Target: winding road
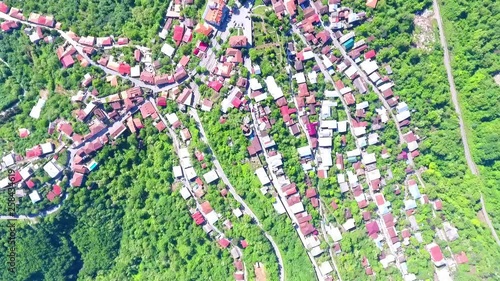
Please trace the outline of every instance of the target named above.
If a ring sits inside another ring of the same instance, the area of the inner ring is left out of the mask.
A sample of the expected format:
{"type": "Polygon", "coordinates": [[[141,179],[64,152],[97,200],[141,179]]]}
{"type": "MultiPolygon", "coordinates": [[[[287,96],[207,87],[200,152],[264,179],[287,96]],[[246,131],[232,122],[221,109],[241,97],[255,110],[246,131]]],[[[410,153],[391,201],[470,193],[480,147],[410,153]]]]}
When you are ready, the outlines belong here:
{"type": "MultiPolygon", "coordinates": [[[[452,72],[450,55],[444,31],[443,23],[440,11],[438,0],[433,0],[433,4],[434,12],[438,25],[440,40],[444,53],[444,64],[446,69],[452,100],[459,122],[460,130],[465,157],[470,171],[473,175],[480,176],[479,171],[472,157],[468,143],[467,135],[465,125],[463,119],[457,92],[452,72]]],[[[482,206],[482,210],[485,220],[491,231],[496,242],[500,247],[500,240],[492,223],[487,213],[482,192],[480,194],[480,201],[482,206]]]]}
{"type": "Polygon", "coordinates": [[[84,58],[92,65],[99,68],[109,75],[114,75],[131,82],[135,85],[140,87],[150,89],[153,93],[157,93],[169,90],[177,86],[178,86],[178,82],[164,87],[158,87],[157,85],[153,85],[147,84],[142,81],[138,79],[127,76],[122,75],[119,73],[103,66],[98,64],[88,57],[88,56],[83,50],[84,46],[83,46],[74,40],[64,31],[25,21],[14,18],[6,14],[0,12],[0,18],[9,21],[13,21],[29,26],[34,27],[38,27],[49,30],[58,32],[69,44],[73,45],[79,54],[84,58]]]}
{"type": "Polygon", "coordinates": [[[277,257],[279,265],[279,271],[280,281],[285,281],[284,266],[283,260],[279,249],[277,245],[274,241],[272,237],[265,231],[257,216],[253,212],[250,208],[245,202],[238,194],[235,189],[230,182],[217,158],[213,149],[210,145],[206,136],[207,136],[203,127],[202,123],[196,110],[191,108],[189,113],[197,123],[200,131],[201,136],[201,140],[208,145],[211,151],[214,158],[213,162],[216,169],[217,173],[222,180],[227,186],[234,199],[242,205],[245,213],[249,215],[254,220],[257,225],[262,231],[271,244],[277,257]]]}

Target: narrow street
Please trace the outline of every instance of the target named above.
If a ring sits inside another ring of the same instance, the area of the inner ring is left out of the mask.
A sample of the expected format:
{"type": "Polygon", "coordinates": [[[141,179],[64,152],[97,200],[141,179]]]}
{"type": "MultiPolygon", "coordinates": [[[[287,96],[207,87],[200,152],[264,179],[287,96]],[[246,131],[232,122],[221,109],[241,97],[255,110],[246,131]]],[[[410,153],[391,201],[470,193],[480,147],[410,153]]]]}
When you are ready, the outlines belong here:
{"type": "Polygon", "coordinates": [[[92,65],[99,68],[109,75],[115,75],[123,79],[128,80],[135,85],[140,87],[149,89],[155,93],[166,91],[178,86],[178,82],[161,88],[155,85],[150,85],[145,83],[138,79],[133,78],[128,76],[121,75],[121,74],[98,64],[88,57],[86,53],[83,50],[83,46],[77,42],[72,39],[65,31],[59,30],[36,24],[31,23],[26,21],[19,20],[8,15],[0,13],[0,18],[5,20],[18,22],[28,26],[37,27],[53,31],[57,31],[67,42],[74,46],[78,53],[84,58],[92,65]]]}
{"type": "Polygon", "coordinates": [[[212,152],[214,159],[213,163],[216,168],[217,173],[226,185],[234,198],[237,201],[243,206],[245,213],[252,217],[252,218],[260,229],[262,230],[265,236],[271,243],[278,260],[279,266],[279,271],[280,281],[285,281],[284,266],[283,260],[279,249],[277,245],[272,238],[264,229],[258,218],[251,209],[245,202],[238,194],[235,189],[231,184],[218,160],[212,147],[211,147],[201,121],[197,112],[195,109],[191,108],[189,113],[195,120],[198,125],[200,132],[202,141],[207,144],[212,152]]]}
{"type": "MultiPolygon", "coordinates": [[[[274,188],[279,195],[275,200],[280,200],[285,209],[288,216],[292,222],[296,231],[309,258],[314,268],[318,280],[322,280],[322,275],[317,264],[315,259],[312,255],[307,249],[306,244],[305,237],[300,231],[298,227],[299,224],[297,219],[290,207],[286,201],[286,197],[281,189],[278,179],[276,175],[272,170],[273,169],[268,169],[271,176],[271,183],[274,188]]],[[[253,104],[251,103],[248,105],[250,106],[253,128],[255,135],[259,141],[261,147],[265,147],[258,132],[257,123],[257,119],[255,115],[256,110],[253,104]]],[[[269,156],[267,150],[263,149],[263,153],[267,163],[269,166],[269,156]]]]}

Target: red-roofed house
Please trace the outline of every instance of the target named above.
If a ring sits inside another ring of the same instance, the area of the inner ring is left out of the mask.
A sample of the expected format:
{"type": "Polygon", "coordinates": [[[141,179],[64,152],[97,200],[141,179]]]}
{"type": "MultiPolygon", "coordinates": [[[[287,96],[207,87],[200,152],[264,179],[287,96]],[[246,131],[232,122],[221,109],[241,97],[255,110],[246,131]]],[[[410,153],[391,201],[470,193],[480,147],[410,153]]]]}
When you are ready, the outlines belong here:
{"type": "Polygon", "coordinates": [[[140,50],[138,49],[137,48],[134,52],[134,57],[136,61],[136,62],[140,62],[141,60],[142,54],[140,50]]]}
{"type": "Polygon", "coordinates": [[[317,193],[315,189],[311,188],[309,189],[307,189],[306,192],[306,197],[308,198],[312,198],[317,196],[317,193]]]}
{"type": "Polygon", "coordinates": [[[70,182],[70,185],[73,187],[81,187],[83,183],[84,179],[84,175],[80,173],[74,173],[70,182]]]}
{"type": "Polygon", "coordinates": [[[26,151],[26,158],[32,158],[41,156],[43,153],[41,148],[40,145],[38,145],[34,147],[33,148],[26,151]]]}
{"type": "Polygon", "coordinates": [[[8,14],[8,13],[10,9],[4,2],[0,1],[0,12],[7,14],[8,14]]]}
{"type": "Polygon", "coordinates": [[[224,238],[219,240],[218,239],[218,244],[224,249],[226,248],[230,245],[230,241],[228,239],[224,238]]]}
{"type": "Polygon", "coordinates": [[[141,106],[140,111],[143,119],[145,119],[150,116],[157,111],[155,109],[152,103],[148,101],[141,106]]]}
{"type": "Polygon", "coordinates": [[[431,256],[431,259],[437,267],[439,267],[445,264],[445,262],[443,254],[439,246],[435,243],[431,243],[426,247],[431,256]]]}
{"type": "Polygon", "coordinates": [[[356,102],[354,95],[351,93],[344,95],[343,97],[347,105],[354,105],[356,102]]]}
{"type": "Polygon", "coordinates": [[[186,71],[183,67],[181,67],[175,72],[174,77],[175,81],[179,82],[185,79],[188,75],[186,71]]]}
{"type": "Polygon", "coordinates": [[[124,63],[120,63],[119,67],[118,68],[118,72],[123,75],[130,75],[131,71],[131,66],[128,64],[124,63]]]}
{"type": "Polygon", "coordinates": [[[365,221],[369,221],[371,218],[371,213],[368,211],[364,211],[362,214],[364,222],[365,221]]]}
{"type": "Polygon", "coordinates": [[[129,43],[129,39],[127,38],[119,38],[117,42],[119,46],[120,45],[125,45],[129,43]]]}
{"type": "Polygon", "coordinates": [[[184,27],[178,25],[174,27],[173,36],[173,38],[172,39],[177,43],[175,44],[180,45],[181,42],[184,34],[184,27]]]}
{"type": "Polygon", "coordinates": [[[434,201],[434,204],[433,205],[435,210],[437,211],[441,211],[443,206],[442,201],[438,199],[439,200],[434,201]]]}
{"type": "Polygon", "coordinates": [[[47,195],[48,196],[46,196],[49,201],[52,202],[54,200],[55,196],[56,195],[52,192],[54,191],[50,191],[47,195]]]}
{"type": "Polygon", "coordinates": [[[376,221],[372,221],[372,222],[366,224],[366,226],[367,234],[373,239],[375,239],[380,231],[380,229],[378,224],[376,221]]]}
{"type": "Polygon", "coordinates": [[[154,84],[155,82],[155,77],[153,73],[145,71],[143,71],[140,75],[140,80],[146,83],[150,84],[154,84]]]}
{"type": "Polygon", "coordinates": [[[71,57],[73,56],[68,55],[64,56],[61,60],[61,62],[64,68],[68,68],[72,66],[75,62],[73,58],[71,57]]]}
{"type": "Polygon", "coordinates": [[[230,47],[235,48],[243,48],[247,46],[248,42],[246,36],[241,35],[239,36],[231,36],[229,39],[229,43],[230,47]]]}
{"type": "Polygon", "coordinates": [[[53,185],[53,191],[56,196],[58,196],[62,194],[62,190],[60,186],[58,185],[53,185]]]}
{"type": "Polygon", "coordinates": [[[212,88],[214,91],[219,92],[223,86],[223,84],[217,80],[213,81],[211,81],[208,83],[208,87],[212,88]]]}
{"type": "Polygon", "coordinates": [[[364,54],[365,59],[370,59],[376,56],[376,52],[373,50],[371,50],[364,54]]]}
{"type": "Polygon", "coordinates": [[[366,6],[367,6],[374,9],[374,7],[375,9],[378,1],[379,0],[367,0],[366,2],[366,6]]]}
{"type": "Polygon", "coordinates": [[[467,256],[466,256],[465,252],[462,251],[460,254],[456,254],[455,257],[455,261],[456,259],[457,264],[461,264],[468,263],[468,261],[469,261],[467,256]]]}
{"type": "Polygon", "coordinates": [[[31,180],[27,180],[29,181],[26,181],[26,186],[31,189],[35,187],[35,183],[31,180]]]}
{"type": "Polygon", "coordinates": [[[187,29],[184,34],[182,40],[183,42],[187,43],[191,42],[193,35],[192,37],[193,31],[191,29],[187,29]]]}
{"type": "Polygon", "coordinates": [[[165,123],[162,121],[161,121],[157,123],[155,127],[157,128],[159,132],[163,131],[166,127],[165,123]]]}
{"type": "Polygon", "coordinates": [[[191,215],[191,216],[195,221],[196,224],[199,225],[203,224],[205,221],[205,220],[202,214],[199,211],[191,215]]]}
{"type": "Polygon", "coordinates": [[[189,56],[185,56],[185,55],[180,59],[179,63],[181,66],[186,67],[189,62],[190,58],[189,56]]]}
{"type": "Polygon", "coordinates": [[[308,88],[306,83],[303,83],[298,85],[298,91],[299,97],[304,97],[309,96],[308,88]]]}
{"type": "Polygon", "coordinates": [[[246,240],[241,240],[240,243],[242,248],[244,249],[248,247],[248,244],[246,240]]]}
{"type": "Polygon", "coordinates": [[[157,101],[157,105],[162,107],[166,107],[167,106],[167,102],[166,97],[158,97],[157,101]]]}

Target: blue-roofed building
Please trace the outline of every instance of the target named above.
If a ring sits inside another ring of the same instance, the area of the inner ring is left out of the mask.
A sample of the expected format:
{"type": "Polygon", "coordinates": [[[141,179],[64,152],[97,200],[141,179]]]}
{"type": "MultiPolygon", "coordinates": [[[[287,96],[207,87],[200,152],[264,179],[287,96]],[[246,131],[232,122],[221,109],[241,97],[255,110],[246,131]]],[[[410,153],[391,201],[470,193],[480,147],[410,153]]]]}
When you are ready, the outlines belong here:
{"type": "Polygon", "coordinates": [[[344,43],[343,44],[343,48],[344,46],[345,50],[350,50],[354,45],[354,38],[352,38],[348,40],[344,43]]]}

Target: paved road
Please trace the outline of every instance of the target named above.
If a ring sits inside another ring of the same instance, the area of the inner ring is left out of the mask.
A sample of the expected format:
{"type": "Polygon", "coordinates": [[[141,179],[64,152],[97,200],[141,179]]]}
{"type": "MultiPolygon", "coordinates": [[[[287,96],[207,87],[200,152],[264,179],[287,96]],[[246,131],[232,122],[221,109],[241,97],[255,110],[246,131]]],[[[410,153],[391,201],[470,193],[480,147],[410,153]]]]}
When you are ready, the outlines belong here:
{"type": "MultiPolygon", "coordinates": [[[[313,266],[316,275],[319,281],[324,279],[321,273],[318,265],[314,257],[309,251],[306,246],[305,236],[302,233],[298,227],[299,225],[298,221],[295,215],[288,204],[286,200],[286,196],[281,189],[279,182],[276,175],[273,170],[270,168],[268,170],[271,175],[271,184],[275,189],[279,196],[275,198],[281,201],[282,205],[283,205],[288,216],[292,222],[302,244],[305,249],[308,256],[313,266]]],[[[255,117],[256,107],[250,102],[251,115],[253,122],[253,129],[258,140],[262,147],[264,147],[263,142],[260,135],[256,116],[255,117]]],[[[269,163],[269,156],[266,149],[264,149],[263,152],[268,167],[271,167],[269,163]]]]}
{"type": "MultiPolygon", "coordinates": [[[[460,130],[462,141],[464,148],[464,152],[468,167],[472,174],[479,176],[479,171],[472,157],[468,143],[467,135],[465,125],[464,123],[457,92],[451,67],[451,63],[448,46],[444,32],[444,29],[441,15],[439,5],[437,0],[433,0],[433,5],[436,21],[437,19],[441,45],[443,46],[444,56],[444,64],[447,72],[447,76],[450,88],[453,104],[459,120],[460,130]]],[[[482,211],[485,218],[487,224],[491,230],[494,238],[499,246],[500,244],[500,240],[492,223],[487,213],[486,208],[484,201],[482,191],[480,199],[482,207],[482,211]]]]}
{"type": "MultiPolygon", "coordinates": [[[[326,69],[323,63],[316,53],[314,53],[315,59],[322,73],[327,80],[332,83],[336,91],[340,92],[330,75],[326,69]]],[[[389,235],[386,229],[385,229],[381,216],[378,220],[378,222],[381,227],[382,232],[389,247],[390,252],[396,257],[397,257],[396,253],[393,248],[389,235]]],[[[349,107],[346,103],[343,98],[340,98],[345,112],[349,122],[349,128],[353,136],[355,136],[352,124],[352,118],[349,109],[349,107]]],[[[304,37],[296,27],[292,26],[293,31],[298,34],[302,41],[307,45],[309,45],[304,37]]],[[[384,103],[385,108],[390,112],[390,107],[386,104],[385,100],[376,87],[372,83],[374,90],[378,91],[379,98],[381,98],[384,103]]],[[[337,48],[341,51],[345,58],[350,59],[347,55],[342,47],[338,44],[337,48]]],[[[358,73],[363,74],[365,73],[359,68],[355,62],[351,60],[351,65],[356,65],[358,73]]],[[[401,131],[399,130],[399,126],[398,122],[394,119],[400,135],[400,140],[403,140],[401,131]]],[[[396,265],[399,270],[403,275],[403,273],[398,260],[396,260],[396,265]]],[[[341,280],[340,274],[338,270],[334,260],[334,266],[336,270],[340,280],[341,280]]],[[[369,191],[371,198],[375,198],[373,192],[370,188],[369,191]]],[[[356,147],[362,151],[363,151],[363,148],[359,147],[358,143],[356,141],[356,147]]],[[[365,75],[365,80],[369,82],[366,76],[365,75]]],[[[335,35],[331,33],[332,37],[335,35]]],[[[324,28],[328,30],[325,26],[324,28]]]]}
{"type": "Polygon", "coordinates": [[[285,280],[284,265],[280,250],[277,245],[272,238],[264,229],[258,218],[251,209],[245,202],[238,194],[235,189],[230,182],[226,175],[215,154],[215,152],[210,145],[206,136],[207,136],[203,127],[202,123],[196,110],[191,108],[189,114],[194,118],[197,123],[200,130],[201,138],[202,141],[207,144],[212,152],[214,159],[213,163],[219,176],[228,187],[229,191],[232,195],[244,208],[245,213],[252,217],[252,218],[263,232],[265,236],[271,243],[278,260],[279,266],[279,270],[280,280],[283,281],[285,280]]]}
{"type": "Polygon", "coordinates": [[[60,203],[59,204],[48,209],[44,210],[39,213],[35,215],[31,215],[27,216],[26,215],[12,216],[0,216],[0,220],[29,220],[33,222],[37,222],[38,218],[42,218],[52,214],[56,212],[62,207],[63,203],[67,198],[69,193],[65,193],[65,194],[62,198],[60,203]]]}
{"type": "Polygon", "coordinates": [[[444,54],[444,64],[447,72],[447,76],[450,88],[453,104],[459,120],[461,137],[464,148],[465,155],[470,171],[475,175],[479,175],[479,172],[473,159],[470,151],[467,139],[466,130],[464,123],[456,89],[451,67],[449,52],[446,39],[445,37],[443,25],[437,0],[433,0],[433,5],[435,12],[435,16],[438,22],[439,32],[441,44],[443,48],[444,54]]]}
{"type": "Polygon", "coordinates": [[[67,42],[74,46],[78,53],[84,57],[92,65],[101,69],[106,73],[110,75],[115,75],[120,77],[123,79],[131,81],[134,85],[145,88],[149,89],[155,93],[169,90],[179,85],[175,83],[161,88],[155,85],[150,85],[143,82],[138,79],[133,78],[128,76],[124,76],[117,72],[102,66],[98,64],[88,57],[86,53],[83,50],[83,46],[71,38],[65,31],[59,30],[36,24],[25,21],[19,20],[8,15],[0,12],[0,18],[11,21],[15,21],[23,24],[29,26],[36,27],[40,27],[49,30],[58,32],[67,42]]]}

